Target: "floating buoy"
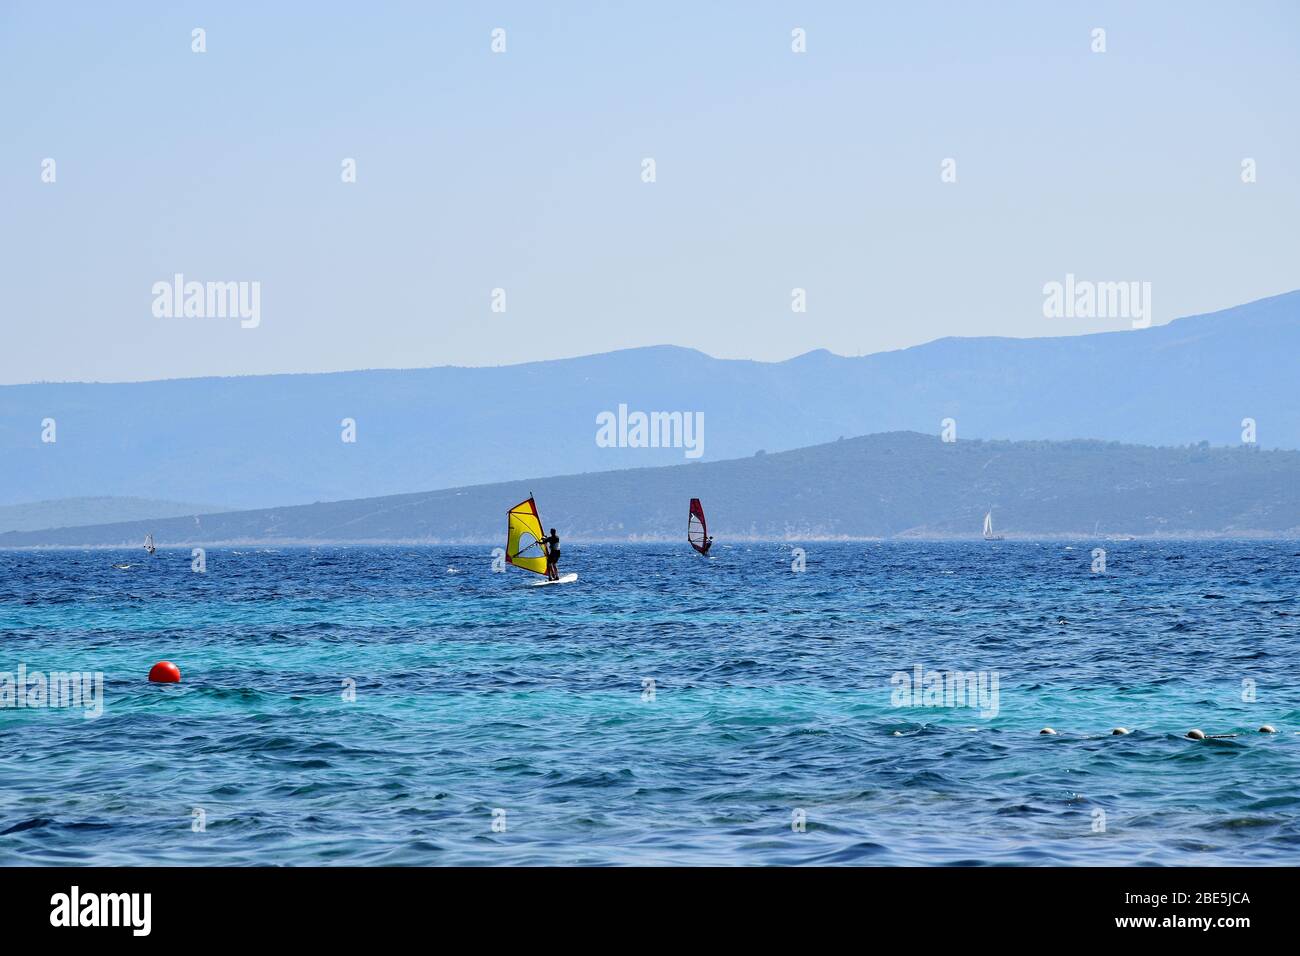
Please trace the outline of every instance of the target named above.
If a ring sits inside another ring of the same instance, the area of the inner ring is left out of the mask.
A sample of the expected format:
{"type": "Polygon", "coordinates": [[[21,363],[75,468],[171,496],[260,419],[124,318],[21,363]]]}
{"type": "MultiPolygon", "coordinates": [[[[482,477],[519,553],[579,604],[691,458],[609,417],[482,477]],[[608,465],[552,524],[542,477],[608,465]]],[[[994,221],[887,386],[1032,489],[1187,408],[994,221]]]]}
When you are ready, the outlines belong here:
{"type": "Polygon", "coordinates": [[[1046,727],[1039,731],[1040,735],[1056,735],[1057,733],[1052,727],[1046,727]]]}
{"type": "Polygon", "coordinates": [[[1111,732],[1112,735],[1125,735],[1131,733],[1128,729],[1124,727],[1115,727],[1111,732]]]}
{"type": "Polygon", "coordinates": [[[1193,728],[1185,736],[1190,739],[1200,740],[1205,739],[1206,735],[1202,730],[1193,728]]]}
{"type": "Polygon", "coordinates": [[[181,679],[180,669],[170,661],[161,661],[152,666],[148,676],[149,682],[168,683],[179,683],[181,679]]]}
{"type": "Polygon", "coordinates": [[[1260,727],[1258,733],[1272,734],[1277,733],[1276,728],[1271,725],[1265,724],[1260,727]]]}

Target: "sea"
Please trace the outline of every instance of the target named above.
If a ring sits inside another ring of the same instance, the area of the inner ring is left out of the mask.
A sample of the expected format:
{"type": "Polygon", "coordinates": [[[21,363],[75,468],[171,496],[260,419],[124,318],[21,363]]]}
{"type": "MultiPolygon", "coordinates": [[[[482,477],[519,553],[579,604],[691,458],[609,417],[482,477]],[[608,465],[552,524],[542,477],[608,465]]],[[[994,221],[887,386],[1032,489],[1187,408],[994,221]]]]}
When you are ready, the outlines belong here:
{"type": "Polygon", "coordinates": [[[719,542],[707,559],[682,544],[586,545],[565,540],[561,570],[580,574],[577,583],[535,588],[536,576],[503,564],[491,546],[210,548],[199,563],[190,549],[0,551],[0,865],[1296,865],[1300,858],[1300,548],[1294,541],[719,542]],[[151,666],[166,659],[181,669],[181,683],[150,683],[151,666]]]}

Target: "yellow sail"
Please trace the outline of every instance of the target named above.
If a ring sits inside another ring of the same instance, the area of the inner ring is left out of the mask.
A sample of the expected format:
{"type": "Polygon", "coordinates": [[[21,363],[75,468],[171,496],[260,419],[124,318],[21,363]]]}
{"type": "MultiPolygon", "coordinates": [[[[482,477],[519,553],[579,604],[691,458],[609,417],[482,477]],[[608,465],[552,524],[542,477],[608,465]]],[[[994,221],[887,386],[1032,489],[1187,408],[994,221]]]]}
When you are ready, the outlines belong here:
{"type": "Polygon", "coordinates": [[[547,563],[543,531],[534,499],[530,498],[508,510],[508,534],[506,552],[506,559],[508,563],[539,574],[545,574],[547,563]]]}

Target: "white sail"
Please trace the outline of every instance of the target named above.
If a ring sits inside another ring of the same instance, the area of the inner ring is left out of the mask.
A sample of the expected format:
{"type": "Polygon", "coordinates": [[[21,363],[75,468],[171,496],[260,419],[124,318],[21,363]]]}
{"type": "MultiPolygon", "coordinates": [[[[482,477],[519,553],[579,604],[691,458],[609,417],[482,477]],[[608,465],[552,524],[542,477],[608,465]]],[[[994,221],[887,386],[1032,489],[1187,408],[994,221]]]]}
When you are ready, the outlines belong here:
{"type": "Polygon", "coordinates": [[[147,550],[151,551],[155,550],[154,540],[152,534],[148,533],[146,536],[143,547],[147,550]]]}
{"type": "Polygon", "coordinates": [[[983,527],[983,533],[985,537],[991,537],[993,532],[992,523],[991,512],[989,512],[985,515],[983,527]]]}

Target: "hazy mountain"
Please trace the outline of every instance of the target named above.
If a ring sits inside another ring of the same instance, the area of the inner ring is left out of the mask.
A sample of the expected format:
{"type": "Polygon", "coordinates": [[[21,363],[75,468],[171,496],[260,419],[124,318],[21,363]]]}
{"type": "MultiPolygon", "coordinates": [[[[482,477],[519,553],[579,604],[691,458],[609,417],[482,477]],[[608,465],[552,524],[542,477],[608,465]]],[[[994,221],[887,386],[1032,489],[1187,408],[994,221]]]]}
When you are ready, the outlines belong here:
{"type": "Polygon", "coordinates": [[[713,533],[721,539],[747,537],[792,539],[843,536],[978,535],[985,510],[993,510],[997,530],[1013,535],[1094,534],[1300,534],[1300,452],[1206,447],[1157,448],[1091,441],[1049,442],[942,442],[939,438],[912,433],[891,433],[729,461],[567,476],[359,500],[52,531],[0,534],[0,546],[136,544],[151,530],[161,546],[230,542],[503,541],[506,509],[535,491],[546,527],[557,526],[565,539],[684,538],[688,498],[702,497],[713,533]]]}
{"type": "Polygon", "coordinates": [[[942,418],[955,418],[959,438],[1107,439],[1155,445],[1240,442],[1242,418],[1255,418],[1261,447],[1300,448],[1300,375],[1300,291],[1145,330],[1042,339],[950,338],[909,349],[852,359],[817,351],[780,363],[720,360],[675,347],[644,348],[559,361],[480,369],[453,368],[180,380],[127,384],[41,384],[0,387],[0,503],[42,496],[131,495],[220,501],[245,507],[375,495],[517,478],[684,462],[684,450],[598,447],[596,416],[626,403],[630,410],[703,412],[703,459],[713,461],[831,441],[841,436],[907,429],[938,435],[942,418]],[[343,418],[357,420],[357,442],[341,441],[343,418]],[[57,442],[41,442],[42,420],[55,420],[57,442]]]}
{"type": "Polygon", "coordinates": [[[24,531],[130,521],[217,512],[225,509],[214,506],[130,497],[85,497],[41,501],[14,505],[0,505],[0,531],[24,531]]]}

